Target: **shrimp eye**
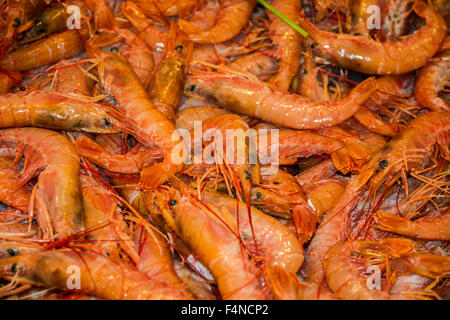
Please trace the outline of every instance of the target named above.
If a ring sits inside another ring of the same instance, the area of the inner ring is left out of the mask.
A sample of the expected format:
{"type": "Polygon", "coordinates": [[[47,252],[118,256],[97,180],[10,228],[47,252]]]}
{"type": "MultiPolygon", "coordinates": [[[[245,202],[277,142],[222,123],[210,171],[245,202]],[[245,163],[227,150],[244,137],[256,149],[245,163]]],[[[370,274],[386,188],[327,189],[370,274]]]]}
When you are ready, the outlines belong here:
{"type": "Polygon", "coordinates": [[[21,22],[19,18],[15,18],[13,23],[13,27],[19,27],[21,24],[21,22]]]}
{"type": "Polygon", "coordinates": [[[195,84],[190,87],[190,91],[192,92],[196,89],[196,85],[195,84]]]}
{"type": "Polygon", "coordinates": [[[9,255],[12,256],[16,256],[17,254],[16,250],[15,250],[11,248],[12,249],[8,249],[6,250],[9,255]]]}
{"type": "Polygon", "coordinates": [[[382,168],[386,168],[388,166],[388,162],[387,160],[383,160],[379,162],[379,166],[382,168]]]}
{"type": "Polygon", "coordinates": [[[103,120],[106,127],[108,127],[112,126],[112,125],[109,119],[108,118],[104,118],[103,120]]]}
{"type": "Polygon", "coordinates": [[[251,179],[251,175],[249,171],[247,170],[245,170],[246,178],[246,180],[250,180],[251,179]]]}
{"type": "Polygon", "coordinates": [[[110,51],[113,53],[117,53],[118,52],[118,48],[116,47],[112,47],[110,51]]]}
{"type": "Polygon", "coordinates": [[[170,201],[169,199],[169,204],[170,206],[174,206],[176,204],[176,200],[175,199],[171,199],[170,201]]]}
{"type": "Polygon", "coordinates": [[[262,198],[262,194],[259,192],[256,193],[257,200],[261,200],[262,198]]]}
{"type": "Polygon", "coordinates": [[[11,272],[16,273],[17,271],[17,265],[15,262],[11,267],[11,272]]]}
{"type": "Polygon", "coordinates": [[[175,50],[179,51],[183,50],[183,46],[181,45],[179,45],[175,47],[175,50]]]}

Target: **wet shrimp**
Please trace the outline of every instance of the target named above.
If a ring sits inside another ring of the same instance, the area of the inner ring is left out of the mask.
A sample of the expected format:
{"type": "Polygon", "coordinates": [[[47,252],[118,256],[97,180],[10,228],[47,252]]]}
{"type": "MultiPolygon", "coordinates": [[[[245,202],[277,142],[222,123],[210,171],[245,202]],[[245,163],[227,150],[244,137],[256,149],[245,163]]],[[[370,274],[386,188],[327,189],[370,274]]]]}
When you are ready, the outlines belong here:
{"type": "Polygon", "coordinates": [[[336,34],[320,30],[308,21],[302,20],[300,24],[310,35],[318,45],[318,49],[323,57],[342,67],[368,74],[376,75],[393,74],[400,74],[409,72],[417,69],[425,65],[430,58],[437,52],[446,34],[446,23],[442,16],[435,12],[433,8],[424,2],[416,2],[413,7],[414,12],[426,21],[426,25],[417,30],[412,34],[405,36],[400,40],[395,42],[380,42],[369,39],[363,36],[355,36],[343,34],[336,34]]]}
{"type": "Polygon", "coordinates": [[[365,102],[376,89],[375,80],[370,78],[356,86],[345,99],[335,102],[312,102],[299,95],[291,94],[270,88],[267,84],[239,76],[214,73],[206,75],[193,75],[188,78],[186,89],[212,100],[219,105],[239,113],[273,123],[280,126],[296,129],[316,129],[336,125],[349,118],[356,112],[361,104],[365,102]]]}

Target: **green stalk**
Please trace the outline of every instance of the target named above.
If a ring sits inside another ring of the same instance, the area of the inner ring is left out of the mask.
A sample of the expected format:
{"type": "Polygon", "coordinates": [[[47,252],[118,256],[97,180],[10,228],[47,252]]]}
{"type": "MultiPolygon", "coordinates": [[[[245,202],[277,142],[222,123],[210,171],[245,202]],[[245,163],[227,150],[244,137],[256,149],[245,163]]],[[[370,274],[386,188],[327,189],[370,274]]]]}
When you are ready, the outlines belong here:
{"type": "Polygon", "coordinates": [[[270,11],[278,17],[295,30],[299,33],[304,37],[307,38],[309,35],[309,33],[303,29],[283,14],[277,10],[272,6],[264,0],[257,0],[260,4],[270,11]]]}

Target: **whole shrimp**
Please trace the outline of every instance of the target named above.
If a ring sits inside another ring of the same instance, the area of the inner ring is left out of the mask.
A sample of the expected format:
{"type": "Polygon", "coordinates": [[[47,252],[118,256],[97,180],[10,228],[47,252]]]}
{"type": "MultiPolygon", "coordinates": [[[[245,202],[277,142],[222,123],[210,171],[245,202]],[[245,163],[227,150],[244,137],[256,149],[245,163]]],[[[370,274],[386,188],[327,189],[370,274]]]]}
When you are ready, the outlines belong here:
{"type": "Polygon", "coordinates": [[[446,34],[446,23],[442,17],[434,11],[432,7],[423,2],[416,2],[413,7],[414,12],[419,16],[425,19],[426,24],[414,33],[406,36],[400,40],[395,42],[380,42],[369,39],[363,36],[355,36],[343,34],[336,34],[320,30],[308,21],[304,19],[299,23],[310,35],[318,45],[318,50],[322,56],[341,67],[372,75],[397,74],[406,73],[417,69],[425,65],[429,59],[437,52],[446,34]]]}
{"type": "Polygon", "coordinates": [[[273,123],[280,126],[296,129],[316,129],[336,125],[349,118],[356,112],[361,104],[365,102],[376,89],[375,79],[370,78],[356,86],[345,99],[335,102],[312,102],[301,96],[273,89],[264,83],[239,76],[214,73],[206,76],[193,75],[188,78],[187,89],[199,94],[212,100],[219,105],[239,113],[273,123]]]}
{"type": "MultiPolygon", "coordinates": [[[[276,55],[279,60],[279,71],[270,81],[277,89],[284,91],[288,91],[293,79],[297,74],[300,65],[300,61],[302,50],[302,36],[295,30],[273,14],[269,12],[268,13],[271,23],[269,29],[269,33],[276,48],[276,55]]],[[[273,0],[272,5],[274,8],[297,24],[299,20],[299,13],[301,9],[301,0],[273,0]]]]}
{"type": "Polygon", "coordinates": [[[359,174],[353,176],[347,184],[344,194],[334,206],[325,216],[323,221],[312,239],[307,252],[306,259],[308,263],[309,277],[320,282],[324,276],[322,263],[327,251],[337,242],[345,236],[344,227],[349,215],[358,202],[359,198],[367,187],[373,190],[377,190],[383,182],[390,185],[396,182],[403,171],[407,171],[425,166],[437,142],[444,156],[448,155],[448,142],[450,131],[450,114],[443,112],[434,112],[418,117],[409,124],[407,128],[376,153],[362,169],[359,174]]]}
{"type": "Polygon", "coordinates": [[[151,279],[131,266],[123,262],[114,261],[107,257],[91,251],[75,251],[62,249],[54,251],[45,251],[23,256],[16,256],[0,260],[0,276],[11,279],[15,276],[16,281],[48,287],[54,287],[67,290],[68,273],[66,273],[70,266],[77,266],[80,270],[80,284],[85,294],[93,295],[99,298],[114,300],[179,300],[192,299],[178,289],[169,287],[151,279]]]}
{"type": "MultiPolygon", "coordinates": [[[[111,133],[118,132],[123,127],[116,118],[105,111],[106,107],[101,105],[81,96],[59,93],[48,91],[33,91],[26,93],[21,93],[0,95],[0,127],[6,128],[11,127],[33,126],[53,129],[83,131],[98,133],[111,133]]],[[[109,108],[110,112],[118,115],[117,111],[109,108]]]]}
{"type": "Polygon", "coordinates": [[[27,159],[17,186],[22,186],[40,172],[38,180],[33,193],[33,198],[37,211],[36,217],[40,227],[43,231],[45,239],[53,238],[53,230],[57,233],[57,237],[61,238],[72,235],[80,230],[82,226],[82,207],[81,192],[79,180],[79,157],[69,140],[60,134],[49,130],[34,128],[15,128],[0,130],[0,138],[3,145],[16,149],[19,155],[23,155],[27,159]]]}
{"type": "MultiPolygon", "coordinates": [[[[189,39],[197,43],[208,44],[216,44],[225,42],[238,35],[248,22],[256,5],[256,0],[224,0],[215,24],[211,29],[195,33],[189,34],[189,39]]],[[[180,19],[179,23],[182,29],[193,29],[184,27],[183,25],[189,25],[189,22],[180,19]]]]}
{"type": "Polygon", "coordinates": [[[414,95],[419,104],[426,108],[436,111],[442,111],[440,110],[449,111],[450,109],[450,103],[437,95],[450,81],[450,35],[445,39],[449,46],[438,55],[433,57],[430,63],[428,64],[420,70],[417,76],[414,92],[414,95]]]}
{"type": "Polygon", "coordinates": [[[104,88],[113,94],[118,104],[125,114],[124,119],[121,121],[134,131],[136,137],[144,146],[151,147],[160,147],[164,153],[164,161],[144,168],[141,172],[141,176],[143,188],[148,189],[154,189],[166,181],[170,175],[174,174],[182,169],[183,165],[183,159],[176,159],[180,157],[176,152],[176,148],[181,146],[181,151],[184,150],[184,145],[173,124],[161,113],[152,104],[146,91],[124,57],[117,53],[107,53],[91,46],[89,54],[101,60],[102,65],[99,75],[101,81],[104,88]]]}
{"type": "Polygon", "coordinates": [[[419,265],[417,269],[411,268],[411,272],[432,277],[446,276],[450,271],[450,261],[449,257],[416,253],[415,245],[413,241],[399,238],[387,238],[377,242],[375,241],[351,241],[339,242],[330,249],[325,258],[324,265],[327,279],[327,283],[337,296],[342,299],[363,300],[391,300],[393,299],[406,300],[414,298],[414,294],[402,293],[395,295],[383,290],[373,290],[369,289],[364,278],[358,275],[358,266],[351,262],[353,252],[369,255],[375,260],[378,254],[380,260],[389,260],[393,258],[401,259],[407,257],[406,259],[414,261],[419,265]]]}

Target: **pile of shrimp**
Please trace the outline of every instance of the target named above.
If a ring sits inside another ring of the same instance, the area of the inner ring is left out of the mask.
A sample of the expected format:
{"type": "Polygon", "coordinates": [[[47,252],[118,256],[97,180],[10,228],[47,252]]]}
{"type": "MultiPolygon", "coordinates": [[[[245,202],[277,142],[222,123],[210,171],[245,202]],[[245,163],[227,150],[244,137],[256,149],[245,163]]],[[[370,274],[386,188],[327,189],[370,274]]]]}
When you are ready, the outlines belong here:
{"type": "Polygon", "coordinates": [[[450,9],[448,1],[396,0],[270,0],[270,8],[256,0],[5,0],[0,3],[0,299],[8,299],[259,300],[450,299],[450,149],[450,9]],[[237,136],[219,143],[219,136],[231,132],[251,133],[238,143],[237,136]],[[306,36],[285,22],[286,18],[306,32],[306,36]],[[256,161],[249,161],[252,152],[257,154],[256,161]]]}

